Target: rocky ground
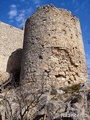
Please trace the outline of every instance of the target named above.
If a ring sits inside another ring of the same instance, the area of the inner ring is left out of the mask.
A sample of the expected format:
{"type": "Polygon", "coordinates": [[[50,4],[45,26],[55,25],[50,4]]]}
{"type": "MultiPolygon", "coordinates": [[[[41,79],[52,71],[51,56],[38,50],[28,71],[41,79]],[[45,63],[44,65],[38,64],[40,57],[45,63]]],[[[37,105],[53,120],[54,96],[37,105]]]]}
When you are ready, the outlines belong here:
{"type": "Polygon", "coordinates": [[[47,93],[48,94],[44,93],[42,98],[38,106],[38,110],[36,114],[33,116],[37,116],[32,120],[42,120],[37,118],[44,117],[45,117],[45,120],[90,120],[90,84],[88,83],[83,83],[85,84],[80,84],[64,87],[57,88],[53,87],[51,87],[51,90],[47,93]]]}
{"type": "Polygon", "coordinates": [[[4,117],[5,113],[7,116],[7,120],[90,120],[90,84],[88,83],[81,83],[83,84],[71,85],[73,86],[59,87],[55,87],[51,86],[51,88],[45,88],[34,90],[36,89],[32,89],[32,85],[31,84],[27,85],[24,84],[24,87],[19,87],[8,90],[8,92],[6,92],[7,90],[2,91],[0,97],[0,107],[2,120],[6,120],[5,115],[4,117]]]}

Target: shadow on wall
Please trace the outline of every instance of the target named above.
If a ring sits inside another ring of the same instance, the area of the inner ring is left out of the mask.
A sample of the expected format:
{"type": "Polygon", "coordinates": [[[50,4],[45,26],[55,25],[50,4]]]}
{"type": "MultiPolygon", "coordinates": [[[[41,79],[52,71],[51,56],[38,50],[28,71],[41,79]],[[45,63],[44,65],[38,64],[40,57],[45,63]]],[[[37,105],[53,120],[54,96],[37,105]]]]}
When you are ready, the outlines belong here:
{"type": "Polygon", "coordinates": [[[19,84],[20,78],[21,62],[22,56],[22,50],[24,49],[17,49],[16,51],[12,52],[12,53],[9,58],[7,64],[7,70],[6,71],[11,74],[12,74],[12,79],[11,83],[14,84],[19,84]]]}

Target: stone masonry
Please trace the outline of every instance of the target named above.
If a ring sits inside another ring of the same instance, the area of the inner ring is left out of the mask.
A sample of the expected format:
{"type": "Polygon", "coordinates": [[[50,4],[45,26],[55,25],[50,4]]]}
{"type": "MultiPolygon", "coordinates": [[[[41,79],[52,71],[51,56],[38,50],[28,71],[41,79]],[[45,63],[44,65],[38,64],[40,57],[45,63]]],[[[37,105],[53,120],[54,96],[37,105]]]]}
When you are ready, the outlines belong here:
{"type": "Polygon", "coordinates": [[[31,17],[27,19],[25,27],[24,42],[23,41],[23,30],[21,30],[1,22],[0,23],[0,120],[24,119],[31,120],[90,120],[90,86],[87,82],[87,74],[85,56],[79,19],[77,18],[68,11],[64,9],[58,9],[52,5],[47,5],[37,9],[37,10],[31,17]],[[14,85],[18,85],[20,81],[22,86],[17,87],[14,85]],[[11,89],[11,84],[17,88],[15,89],[11,89]],[[69,115],[76,115],[72,116],[69,115]]]}
{"type": "Polygon", "coordinates": [[[58,9],[51,5],[47,6],[49,5],[38,8],[37,10],[31,17],[27,19],[25,28],[25,32],[23,48],[24,49],[23,54],[21,69],[21,75],[20,79],[23,80],[36,81],[34,82],[45,81],[46,85],[55,86],[60,86],[74,84],[81,83],[87,81],[87,75],[85,57],[84,48],[82,38],[82,34],[81,32],[79,19],[77,18],[68,11],[64,9],[58,9]]]}
{"type": "Polygon", "coordinates": [[[10,72],[12,68],[13,69],[14,68],[18,68],[18,66],[20,59],[19,61],[20,55],[20,49],[22,48],[23,44],[23,30],[21,30],[17,28],[11,26],[7,24],[0,22],[0,71],[3,72],[7,71],[10,72]]]}
{"type": "Polygon", "coordinates": [[[26,79],[30,81],[31,80],[32,82],[32,79],[36,81],[38,80],[42,81],[42,79],[46,81],[47,84],[54,85],[61,85],[65,84],[65,85],[87,81],[87,75],[84,50],[82,39],[82,36],[80,28],[80,24],[78,18],[77,18],[68,11],[64,9],[58,9],[53,6],[45,6],[41,7],[27,20],[25,29],[24,44],[23,43],[23,31],[21,30],[1,22],[0,23],[0,76],[5,79],[4,75],[3,77],[3,72],[7,71],[9,73],[15,72],[16,70],[20,72],[20,68],[21,70],[21,81],[26,79]],[[21,67],[22,49],[22,46],[24,46],[24,50],[22,62],[22,70],[21,67]]]}

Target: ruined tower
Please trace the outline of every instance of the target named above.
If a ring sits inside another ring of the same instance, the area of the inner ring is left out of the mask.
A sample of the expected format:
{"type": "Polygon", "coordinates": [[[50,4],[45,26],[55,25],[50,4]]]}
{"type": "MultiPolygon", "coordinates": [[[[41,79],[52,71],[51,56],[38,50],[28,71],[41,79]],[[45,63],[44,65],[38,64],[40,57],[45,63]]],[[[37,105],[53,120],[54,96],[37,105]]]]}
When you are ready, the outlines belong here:
{"type": "Polygon", "coordinates": [[[58,9],[53,6],[45,6],[38,8],[36,12],[29,18],[27,19],[25,28],[25,32],[23,50],[24,48],[23,55],[21,71],[21,80],[27,80],[31,81],[35,80],[36,81],[40,81],[45,80],[46,84],[48,85],[63,86],[61,85],[75,84],[87,81],[87,75],[85,59],[84,46],[83,47],[82,35],[80,27],[79,19],[77,18],[68,11],[64,9],[58,9]]]}

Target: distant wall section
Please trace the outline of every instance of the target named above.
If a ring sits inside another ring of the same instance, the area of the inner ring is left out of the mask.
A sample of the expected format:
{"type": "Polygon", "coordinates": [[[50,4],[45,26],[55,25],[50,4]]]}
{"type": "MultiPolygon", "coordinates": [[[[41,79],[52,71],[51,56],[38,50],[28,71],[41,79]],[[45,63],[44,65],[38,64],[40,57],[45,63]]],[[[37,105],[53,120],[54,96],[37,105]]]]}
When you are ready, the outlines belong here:
{"type": "Polygon", "coordinates": [[[21,30],[17,28],[11,26],[7,24],[0,22],[0,71],[4,72],[6,71],[11,72],[12,69],[19,69],[20,65],[21,56],[22,52],[21,54],[22,49],[21,49],[23,45],[23,30],[21,30]]]}

